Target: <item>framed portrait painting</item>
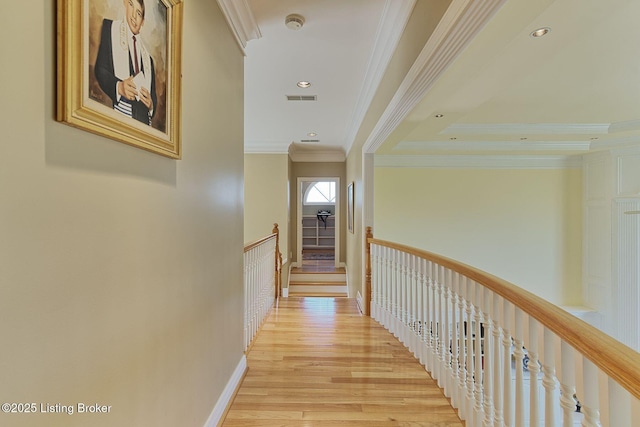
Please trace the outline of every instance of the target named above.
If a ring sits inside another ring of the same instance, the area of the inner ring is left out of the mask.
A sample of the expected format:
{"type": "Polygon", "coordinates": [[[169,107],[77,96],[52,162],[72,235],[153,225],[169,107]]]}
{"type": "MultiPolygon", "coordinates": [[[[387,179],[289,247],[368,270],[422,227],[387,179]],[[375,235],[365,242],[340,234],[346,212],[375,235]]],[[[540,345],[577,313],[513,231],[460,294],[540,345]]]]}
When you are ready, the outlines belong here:
{"type": "Polygon", "coordinates": [[[182,0],[57,0],[57,98],[56,119],[61,122],[140,148],[175,159],[181,158],[181,70],[182,0]]]}
{"type": "Polygon", "coordinates": [[[352,182],[348,185],[347,192],[347,223],[349,232],[354,233],[354,183],[352,182]]]}

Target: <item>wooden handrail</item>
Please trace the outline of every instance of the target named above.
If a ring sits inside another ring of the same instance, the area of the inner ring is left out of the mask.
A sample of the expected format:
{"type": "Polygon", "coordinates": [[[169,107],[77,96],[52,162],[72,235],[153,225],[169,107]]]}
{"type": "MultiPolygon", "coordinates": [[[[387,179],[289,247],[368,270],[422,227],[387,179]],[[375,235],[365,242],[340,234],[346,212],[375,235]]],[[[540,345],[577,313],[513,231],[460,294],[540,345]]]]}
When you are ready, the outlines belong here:
{"type": "MultiPolygon", "coordinates": [[[[367,238],[367,246],[373,244],[401,251],[433,262],[467,277],[496,293],[522,310],[542,324],[571,346],[636,398],[640,400],[640,354],[627,346],[555,305],[507,281],[471,266],[437,254],[396,243],[373,238],[367,238]]],[[[370,257],[367,255],[368,271],[370,271],[370,257]]]]}
{"type": "Polygon", "coordinates": [[[244,248],[244,252],[247,252],[252,249],[269,240],[275,237],[277,237],[277,233],[272,233],[251,243],[245,244],[244,248]]]}

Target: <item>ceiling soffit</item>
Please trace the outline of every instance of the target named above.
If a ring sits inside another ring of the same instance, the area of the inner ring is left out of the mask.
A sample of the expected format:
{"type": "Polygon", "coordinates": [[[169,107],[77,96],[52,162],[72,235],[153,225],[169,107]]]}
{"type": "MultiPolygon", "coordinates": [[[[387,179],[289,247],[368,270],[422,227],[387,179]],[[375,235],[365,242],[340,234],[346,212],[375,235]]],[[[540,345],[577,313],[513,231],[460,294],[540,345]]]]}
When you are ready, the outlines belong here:
{"type": "Polygon", "coordinates": [[[424,97],[435,82],[440,77],[474,37],[489,21],[506,0],[454,0],[451,4],[438,26],[420,54],[363,146],[363,152],[373,153],[380,147],[393,131],[424,97]]]}

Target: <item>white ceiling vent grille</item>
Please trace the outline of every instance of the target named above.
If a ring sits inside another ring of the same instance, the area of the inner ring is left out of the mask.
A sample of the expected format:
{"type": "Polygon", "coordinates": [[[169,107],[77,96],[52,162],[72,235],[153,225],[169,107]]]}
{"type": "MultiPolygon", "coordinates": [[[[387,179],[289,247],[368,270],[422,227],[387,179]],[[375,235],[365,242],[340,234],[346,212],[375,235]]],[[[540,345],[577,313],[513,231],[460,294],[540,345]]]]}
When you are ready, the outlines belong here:
{"type": "Polygon", "coordinates": [[[317,101],[317,96],[315,95],[286,95],[288,101],[317,101]]]}
{"type": "Polygon", "coordinates": [[[299,142],[304,142],[315,143],[320,141],[317,139],[303,139],[299,142]]]}

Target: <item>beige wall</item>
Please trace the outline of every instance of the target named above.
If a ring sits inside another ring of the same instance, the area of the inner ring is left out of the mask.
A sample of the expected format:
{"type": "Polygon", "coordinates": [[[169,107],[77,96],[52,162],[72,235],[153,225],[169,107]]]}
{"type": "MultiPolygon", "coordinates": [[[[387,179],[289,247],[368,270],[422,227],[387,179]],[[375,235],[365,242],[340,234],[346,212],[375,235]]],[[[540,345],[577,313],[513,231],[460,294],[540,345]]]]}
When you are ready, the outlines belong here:
{"type": "Polygon", "coordinates": [[[303,177],[340,177],[340,183],[340,261],[345,262],[345,252],[346,246],[345,242],[346,226],[346,168],[344,162],[293,162],[291,168],[290,190],[291,198],[291,207],[290,211],[291,219],[289,246],[295,261],[297,248],[296,233],[296,226],[298,222],[297,215],[297,204],[300,196],[300,192],[297,188],[297,179],[303,177]]]}
{"type": "Polygon", "coordinates": [[[37,414],[25,415],[0,413],[0,425],[23,426],[203,426],[243,353],[242,335],[243,159],[243,58],[215,1],[185,1],[183,69],[183,160],[175,161],[54,122],[55,88],[55,1],[5,3],[0,31],[5,66],[0,67],[0,83],[3,100],[0,117],[4,152],[0,159],[0,323],[2,327],[0,402],[83,403],[113,405],[110,414],[96,415],[37,414]]]}
{"type": "Polygon", "coordinates": [[[283,257],[282,282],[285,288],[288,282],[289,254],[289,159],[288,154],[244,154],[244,235],[245,243],[250,243],[267,235],[271,232],[274,223],[278,223],[280,234],[280,251],[283,257]]]}
{"type": "Polygon", "coordinates": [[[576,305],[581,303],[581,234],[582,218],[581,209],[582,181],[580,169],[548,170],[375,168],[375,234],[377,238],[394,241],[441,254],[462,261],[510,281],[556,304],[576,305]]]}
{"type": "Polygon", "coordinates": [[[274,223],[278,223],[281,237],[281,249],[284,259],[288,257],[289,182],[288,173],[288,154],[245,154],[244,175],[245,179],[244,196],[245,215],[244,220],[245,244],[261,238],[270,233],[274,223]]]}

